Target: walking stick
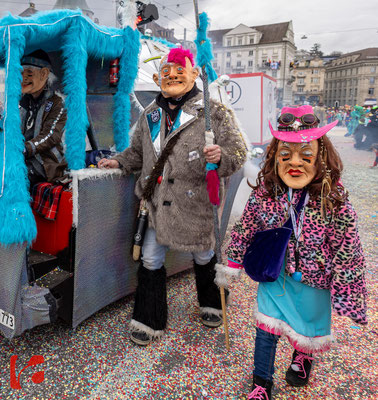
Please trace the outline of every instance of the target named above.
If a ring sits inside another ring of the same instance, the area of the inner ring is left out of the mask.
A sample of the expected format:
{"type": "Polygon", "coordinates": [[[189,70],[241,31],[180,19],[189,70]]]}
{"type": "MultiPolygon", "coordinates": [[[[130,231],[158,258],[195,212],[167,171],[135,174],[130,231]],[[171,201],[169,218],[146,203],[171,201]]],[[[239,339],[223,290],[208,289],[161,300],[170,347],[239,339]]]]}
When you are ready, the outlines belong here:
{"type": "MultiPolygon", "coordinates": [[[[205,118],[205,138],[206,146],[214,145],[214,135],[211,127],[210,104],[208,82],[210,76],[211,81],[216,79],[216,73],[212,68],[210,62],[212,58],[210,41],[206,37],[206,30],[208,23],[207,15],[203,12],[199,17],[198,10],[198,0],[193,0],[194,4],[197,32],[197,38],[195,41],[197,48],[197,63],[201,66],[202,72],[205,118]]],[[[218,210],[219,200],[219,177],[216,170],[218,166],[215,164],[207,163],[206,167],[207,171],[206,179],[210,202],[213,204],[214,230],[216,244],[215,249],[217,265],[222,263],[218,210]]],[[[223,285],[219,285],[221,297],[222,312],[225,334],[226,349],[230,349],[228,326],[226,310],[225,290],[223,285]]]]}

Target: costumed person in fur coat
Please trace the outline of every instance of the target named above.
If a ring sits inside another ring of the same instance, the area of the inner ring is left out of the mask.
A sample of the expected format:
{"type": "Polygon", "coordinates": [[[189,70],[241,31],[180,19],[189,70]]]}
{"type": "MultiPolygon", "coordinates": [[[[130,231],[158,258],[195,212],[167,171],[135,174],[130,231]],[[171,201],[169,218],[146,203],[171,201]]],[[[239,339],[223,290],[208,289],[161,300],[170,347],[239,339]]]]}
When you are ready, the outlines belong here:
{"type": "MultiPolygon", "coordinates": [[[[255,315],[257,323],[254,360],[253,387],[248,399],[271,399],[276,345],[281,335],[287,336],[294,349],[290,366],[286,373],[286,380],[290,385],[299,387],[308,384],[314,354],[328,349],[333,339],[331,331],[331,306],[339,315],[351,318],[355,323],[366,324],[366,291],[364,275],[365,263],[357,228],[357,217],[340,180],[342,163],[330,140],[325,135],[337,122],[318,128],[318,118],[314,115],[312,107],[307,105],[296,108],[284,107],[278,120],[278,131],[269,126],[274,137],[267,149],[263,166],[240,220],[234,227],[231,234],[231,241],[227,249],[228,265],[223,271],[231,275],[238,275],[243,267],[243,263],[248,246],[254,240],[256,233],[280,227],[287,221],[291,221],[292,233],[288,232],[288,244],[284,243],[282,254],[283,262],[277,266],[278,280],[268,282],[260,280],[255,308],[255,315]],[[298,205],[299,201],[303,204],[302,208],[298,205]]],[[[260,250],[270,252],[273,243],[266,243],[266,247],[260,250]]],[[[255,270],[252,257],[249,269],[255,270]]]]}
{"type": "Polygon", "coordinates": [[[56,78],[53,74],[51,62],[47,53],[42,50],[37,50],[21,58],[21,64],[23,68],[22,75],[22,97],[20,101],[21,126],[25,141],[25,147],[24,152],[31,189],[34,184],[41,182],[47,182],[54,183],[63,180],[67,166],[64,156],[62,138],[66,120],[66,114],[62,97],[55,92],[51,87],[56,78]]]}
{"type": "MultiPolygon", "coordinates": [[[[200,72],[193,65],[193,53],[182,48],[174,48],[161,60],[159,72],[152,77],[162,91],[145,110],[137,122],[130,147],[112,159],[103,159],[97,164],[101,168],[121,168],[125,174],[142,172],[136,184],[136,194],[145,203],[149,213],[148,225],[142,249],[142,261],[138,270],[138,281],[131,327],[131,340],[139,345],[148,345],[152,339],[162,335],[167,322],[166,275],[164,264],[167,249],[171,249],[192,253],[202,323],[210,328],[222,325],[220,291],[214,282],[216,257],[213,250],[215,243],[212,206],[209,200],[206,185],[206,162],[218,164],[217,172],[220,178],[229,176],[241,168],[246,159],[246,146],[232,112],[218,102],[210,100],[212,124],[216,144],[205,148],[205,137],[204,96],[194,83],[200,72]]],[[[223,194],[222,182],[219,195],[223,194]]]]}

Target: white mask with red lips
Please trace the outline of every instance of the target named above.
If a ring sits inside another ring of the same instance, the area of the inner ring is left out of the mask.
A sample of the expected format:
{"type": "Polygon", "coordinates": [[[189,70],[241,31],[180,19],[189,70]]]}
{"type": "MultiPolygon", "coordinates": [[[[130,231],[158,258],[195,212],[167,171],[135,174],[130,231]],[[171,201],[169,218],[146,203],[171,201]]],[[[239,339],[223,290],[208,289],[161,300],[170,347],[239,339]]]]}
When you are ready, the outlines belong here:
{"type": "Polygon", "coordinates": [[[279,141],[276,156],[276,161],[278,165],[278,174],[282,181],[290,188],[297,189],[301,189],[310,184],[315,177],[316,173],[316,163],[319,146],[317,140],[303,143],[290,143],[282,141],[279,141]]]}

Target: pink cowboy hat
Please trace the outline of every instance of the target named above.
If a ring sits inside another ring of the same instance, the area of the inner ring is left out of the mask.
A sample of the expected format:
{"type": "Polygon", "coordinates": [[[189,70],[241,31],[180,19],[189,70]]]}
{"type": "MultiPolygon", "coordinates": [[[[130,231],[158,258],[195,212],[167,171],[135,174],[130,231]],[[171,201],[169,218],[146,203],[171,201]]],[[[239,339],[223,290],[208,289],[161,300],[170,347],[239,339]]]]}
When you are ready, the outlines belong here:
{"type": "Polygon", "coordinates": [[[317,127],[317,123],[312,126],[308,126],[297,120],[303,116],[309,114],[315,115],[312,106],[306,105],[296,107],[283,107],[281,111],[281,116],[284,114],[291,114],[296,117],[290,124],[284,124],[279,121],[278,131],[277,129],[275,132],[269,120],[269,125],[272,135],[279,140],[283,141],[296,143],[303,142],[309,142],[317,139],[321,137],[338,124],[338,120],[322,127],[317,127]]]}

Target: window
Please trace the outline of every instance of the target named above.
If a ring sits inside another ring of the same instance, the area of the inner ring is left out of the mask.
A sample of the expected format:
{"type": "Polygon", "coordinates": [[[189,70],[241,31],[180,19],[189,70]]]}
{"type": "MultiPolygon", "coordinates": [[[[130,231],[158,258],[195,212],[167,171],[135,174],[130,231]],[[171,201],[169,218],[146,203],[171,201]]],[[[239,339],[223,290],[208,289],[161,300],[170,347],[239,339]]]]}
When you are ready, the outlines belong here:
{"type": "Polygon", "coordinates": [[[297,91],[299,92],[303,92],[304,90],[304,88],[302,87],[298,87],[297,91]]]}
{"type": "Polygon", "coordinates": [[[374,93],[374,88],[369,88],[368,90],[368,94],[371,95],[375,94],[374,93]]]}
{"type": "Polygon", "coordinates": [[[226,67],[228,67],[228,69],[231,65],[231,63],[230,62],[226,62],[226,67]]]}
{"type": "Polygon", "coordinates": [[[304,82],[304,78],[299,78],[298,80],[298,84],[303,84],[304,82]]]}
{"type": "Polygon", "coordinates": [[[231,46],[231,39],[228,39],[227,42],[227,46],[231,46]]]}
{"type": "Polygon", "coordinates": [[[227,52],[226,55],[227,57],[231,57],[231,52],[227,52]]]}
{"type": "Polygon", "coordinates": [[[239,67],[241,66],[241,61],[237,61],[237,62],[236,66],[239,67]]]}
{"type": "Polygon", "coordinates": [[[319,72],[319,70],[315,69],[313,70],[313,74],[318,74],[319,72]]]}
{"type": "Polygon", "coordinates": [[[254,44],[254,38],[252,37],[250,37],[249,42],[249,44],[254,44]]]}
{"type": "Polygon", "coordinates": [[[249,56],[252,56],[253,54],[253,50],[250,50],[249,52],[249,56]]]}
{"type": "Polygon", "coordinates": [[[311,83],[319,83],[319,78],[311,78],[311,83]]]}
{"type": "Polygon", "coordinates": [[[243,43],[242,44],[243,40],[242,38],[238,38],[238,45],[242,45],[243,43]]]}
{"type": "Polygon", "coordinates": [[[375,78],[374,77],[370,77],[369,82],[370,84],[374,84],[375,82],[375,78]]]}
{"type": "Polygon", "coordinates": [[[251,67],[253,66],[253,61],[248,61],[248,66],[251,67]]]}
{"type": "Polygon", "coordinates": [[[371,73],[375,73],[376,71],[376,67],[374,66],[372,66],[370,70],[371,73]]]}
{"type": "Polygon", "coordinates": [[[276,78],[277,76],[277,70],[273,70],[271,71],[272,77],[276,78]]]}

